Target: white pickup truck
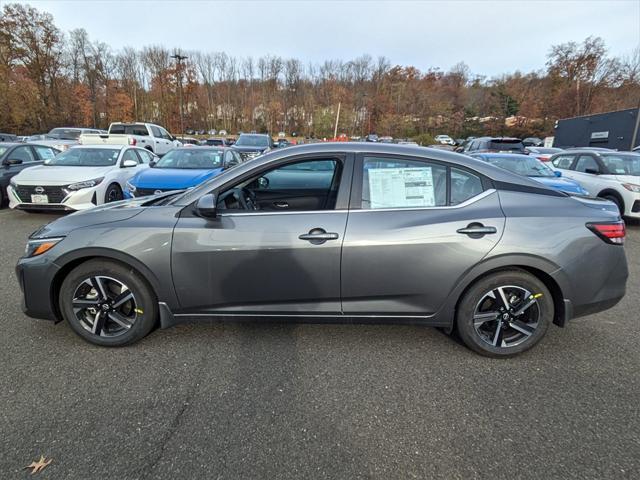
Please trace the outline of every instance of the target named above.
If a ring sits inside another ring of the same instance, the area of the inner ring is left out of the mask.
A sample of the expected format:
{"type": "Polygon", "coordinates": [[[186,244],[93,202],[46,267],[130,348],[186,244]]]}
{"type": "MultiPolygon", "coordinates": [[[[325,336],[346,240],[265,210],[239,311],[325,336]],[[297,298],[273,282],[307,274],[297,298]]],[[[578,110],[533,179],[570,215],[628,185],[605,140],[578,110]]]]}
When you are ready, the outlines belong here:
{"type": "Polygon", "coordinates": [[[138,122],[134,123],[128,123],[116,122],[110,124],[108,134],[82,134],[79,139],[80,144],[87,145],[95,144],[108,145],[131,145],[146,149],[160,156],[172,149],[183,145],[165,129],[158,125],[138,122]]]}

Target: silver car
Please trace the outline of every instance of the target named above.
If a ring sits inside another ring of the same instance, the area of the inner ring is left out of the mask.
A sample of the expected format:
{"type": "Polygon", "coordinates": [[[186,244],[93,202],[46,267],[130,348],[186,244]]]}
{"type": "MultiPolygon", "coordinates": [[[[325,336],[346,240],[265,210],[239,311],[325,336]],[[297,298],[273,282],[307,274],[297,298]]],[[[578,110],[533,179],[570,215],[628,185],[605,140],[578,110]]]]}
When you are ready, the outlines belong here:
{"type": "Polygon", "coordinates": [[[612,308],[623,296],[628,273],[623,244],[625,228],[614,205],[607,201],[570,196],[476,159],[442,150],[374,143],[335,143],[298,146],[273,152],[229,170],[191,190],[114,203],[58,219],[32,234],[16,269],[24,294],[24,311],[32,317],[67,321],[76,333],[88,341],[104,346],[121,346],[140,340],[158,326],[165,328],[180,322],[211,318],[296,319],[331,321],[408,323],[439,327],[458,334],[467,346],[484,355],[506,357],[531,349],[553,324],[563,327],[573,318],[612,308]]]}

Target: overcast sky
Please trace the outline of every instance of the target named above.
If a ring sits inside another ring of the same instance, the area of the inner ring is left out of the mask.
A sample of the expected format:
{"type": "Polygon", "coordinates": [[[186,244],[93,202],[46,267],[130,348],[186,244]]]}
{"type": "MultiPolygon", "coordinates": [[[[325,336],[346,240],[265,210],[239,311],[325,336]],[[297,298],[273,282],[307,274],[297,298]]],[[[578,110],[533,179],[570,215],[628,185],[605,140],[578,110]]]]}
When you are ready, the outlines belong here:
{"type": "Polygon", "coordinates": [[[56,24],[65,31],[75,28],[85,28],[92,39],[106,42],[116,49],[126,46],[140,47],[154,43],[186,50],[221,51],[238,56],[259,56],[269,54],[298,58],[304,62],[337,58],[350,59],[367,52],[374,57],[385,55],[393,64],[412,65],[424,70],[434,66],[444,70],[461,61],[468,65],[473,73],[492,76],[517,70],[529,71],[543,68],[550,45],[571,41],[581,41],[589,35],[602,36],[613,55],[629,54],[640,42],[640,0],[576,1],[353,1],[161,1],[43,0],[24,2],[53,14],[56,24]]]}

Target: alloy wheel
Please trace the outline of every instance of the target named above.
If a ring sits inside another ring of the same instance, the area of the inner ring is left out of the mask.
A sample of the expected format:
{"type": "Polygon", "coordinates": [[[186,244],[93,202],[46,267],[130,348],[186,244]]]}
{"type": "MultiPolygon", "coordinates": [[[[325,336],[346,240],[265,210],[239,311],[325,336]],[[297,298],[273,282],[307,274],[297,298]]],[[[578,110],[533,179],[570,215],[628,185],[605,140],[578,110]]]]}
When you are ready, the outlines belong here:
{"type": "Polygon", "coordinates": [[[502,348],[520,345],[532,336],[536,330],[540,321],[540,310],[537,300],[541,294],[535,295],[523,287],[511,285],[506,285],[495,288],[484,295],[476,305],[473,316],[473,324],[476,334],[486,343],[493,347],[502,348]]]}
{"type": "Polygon", "coordinates": [[[123,282],[107,276],[93,276],[83,280],[76,288],[73,296],[72,305],[75,316],[83,328],[94,335],[105,337],[117,337],[130,330],[140,312],[134,294],[123,282]]]}

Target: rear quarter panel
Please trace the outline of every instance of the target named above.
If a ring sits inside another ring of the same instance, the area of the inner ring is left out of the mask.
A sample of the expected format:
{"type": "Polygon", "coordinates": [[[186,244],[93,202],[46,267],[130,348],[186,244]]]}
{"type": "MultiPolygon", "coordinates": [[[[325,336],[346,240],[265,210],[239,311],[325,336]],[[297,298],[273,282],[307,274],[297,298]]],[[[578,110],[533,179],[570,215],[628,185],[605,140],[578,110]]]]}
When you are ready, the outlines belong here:
{"type": "Polygon", "coordinates": [[[606,243],[586,227],[587,223],[597,221],[605,222],[619,220],[619,216],[609,211],[587,206],[569,197],[557,197],[510,191],[500,191],[500,199],[506,218],[505,230],[500,242],[490,254],[489,259],[501,256],[522,255],[545,260],[549,268],[556,267],[556,271],[547,271],[556,281],[562,290],[564,298],[570,299],[575,307],[586,305],[612,293],[612,289],[624,291],[624,285],[628,274],[625,253],[623,247],[606,243]]]}

